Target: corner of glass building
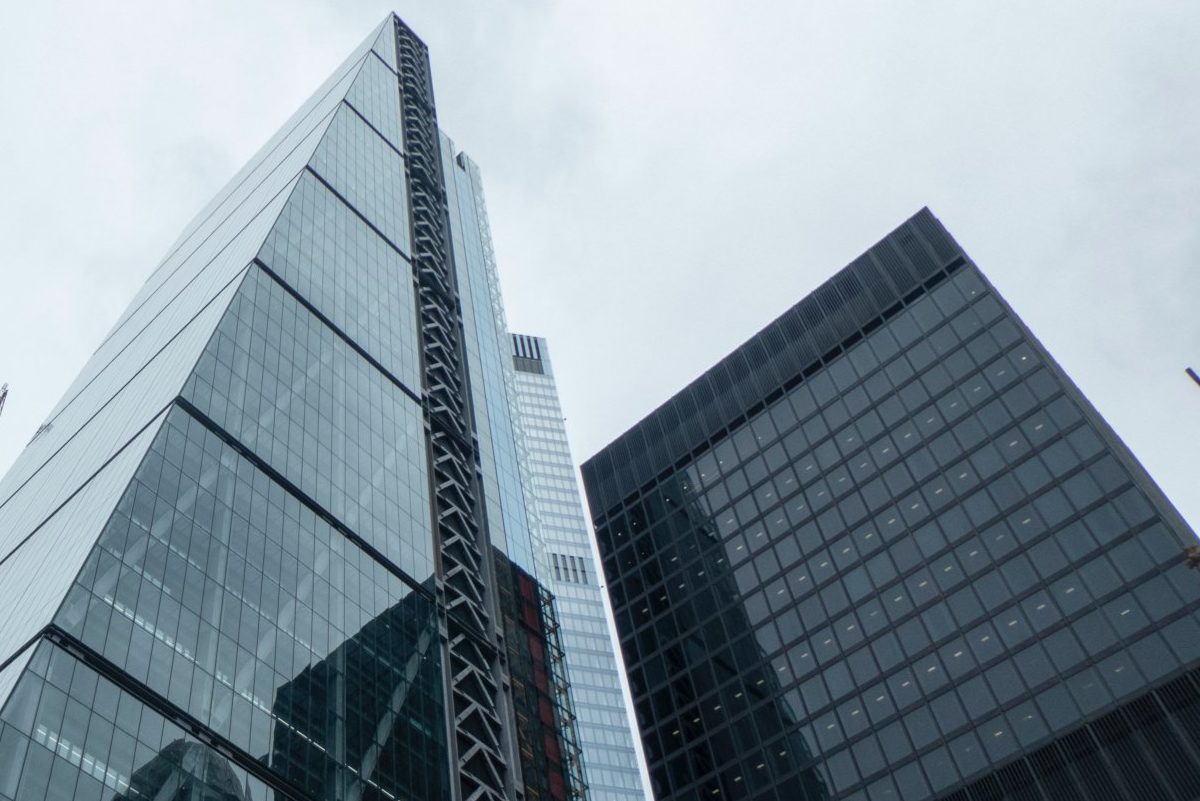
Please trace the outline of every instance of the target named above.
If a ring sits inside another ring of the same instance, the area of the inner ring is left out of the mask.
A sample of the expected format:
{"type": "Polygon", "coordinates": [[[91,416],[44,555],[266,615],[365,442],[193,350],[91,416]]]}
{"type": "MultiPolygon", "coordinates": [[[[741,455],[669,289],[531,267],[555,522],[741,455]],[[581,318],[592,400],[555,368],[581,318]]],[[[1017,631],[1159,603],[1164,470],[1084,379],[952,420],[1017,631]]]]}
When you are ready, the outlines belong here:
{"type": "Polygon", "coordinates": [[[1129,452],[973,263],[926,208],[583,465],[583,472],[656,795],[660,798],[723,797],[764,799],[1187,798],[1200,774],[1194,716],[1200,700],[1200,586],[1179,555],[1194,536],[1129,452]]]}
{"type": "Polygon", "coordinates": [[[518,452],[522,439],[510,396],[511,364],[477,168],[442,150],[425,43],[391,14],[187,227],[0,486],[0,757],[0,799],[198,797],[239,799],[306,798],[583,799],[586,793],[551,598],[537,581],[539,549],[525,502],[518,452]]]}

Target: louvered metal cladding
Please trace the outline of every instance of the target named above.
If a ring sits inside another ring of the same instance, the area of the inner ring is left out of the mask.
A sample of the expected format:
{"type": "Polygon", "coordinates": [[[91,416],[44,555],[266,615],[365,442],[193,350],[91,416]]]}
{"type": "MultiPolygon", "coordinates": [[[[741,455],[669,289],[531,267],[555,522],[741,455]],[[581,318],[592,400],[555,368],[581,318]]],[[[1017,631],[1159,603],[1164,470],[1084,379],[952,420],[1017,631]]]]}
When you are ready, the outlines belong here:
{"type": "Polygon", "coordinates": [[[481,533],[476,489],[475,450],[466,409],[466,389],[461,312],[451,273],[447,211],[426,46],[409,30],[397,22],[397,44],[402,92],[402,109],[413,222],[413,261],[418,283],[435,510],[435,523],[440,547],[448,611],[447,623],[455,754],[460,797],[465,801],[504,801],[508,776],[498,698],[499,652],[488,603],[482,552],[487,546],[481,533]]]}

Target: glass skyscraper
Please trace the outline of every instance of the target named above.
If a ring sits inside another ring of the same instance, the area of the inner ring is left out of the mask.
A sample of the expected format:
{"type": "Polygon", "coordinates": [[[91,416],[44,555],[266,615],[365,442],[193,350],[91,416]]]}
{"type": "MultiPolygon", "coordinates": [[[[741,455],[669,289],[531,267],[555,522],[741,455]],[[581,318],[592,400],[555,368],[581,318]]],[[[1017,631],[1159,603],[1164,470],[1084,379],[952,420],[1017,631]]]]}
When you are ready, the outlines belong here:
{"type": "Polygon", "coordinates": [[[620,679],[621,668],[609,631],[601,580],[594,554],[592,536],[585,518],[546,339],[513,333],[512,348],[519,412],[526,436],[529,477],[537,517],[550,564],[545,583],[555,596],[591,801],[644,801],[645,795],[620,679]]]}
{"type": "Polygon", "coordinates": [[[477,169],[437,128],[426,47],[401,21],[389,16],[184,232],[0,484],[0,799],[464,799],[580,799],[585,791],[551,596],[539,580],[537,529],[526,508],[509,352],[477,169]]]}
{"type": "Polygon", "coordinates": [[[583,472],[655,794],[661,799],[1050,801],[1200,799],[1200,579],[1181,558],[1194,535],[1132,455],[932,214],[924,209],[587,462],[583,472]]]}

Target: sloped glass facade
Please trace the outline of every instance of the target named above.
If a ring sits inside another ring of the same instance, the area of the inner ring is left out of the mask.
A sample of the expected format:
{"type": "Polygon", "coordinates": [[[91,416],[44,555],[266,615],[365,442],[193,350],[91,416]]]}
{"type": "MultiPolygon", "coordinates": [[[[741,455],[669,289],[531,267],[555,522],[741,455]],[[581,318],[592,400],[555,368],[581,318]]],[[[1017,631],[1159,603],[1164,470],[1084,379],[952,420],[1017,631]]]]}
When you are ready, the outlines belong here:
{"type": "Polygon", "coordinates": [[[1119,439],[926,209],[583,466],[655,792],[663,799],[1110,799],[1194,799],[1199,791],[1200,584],[1181,562],[1182,548],[1195,537],[1119,439]]]}
{"type": "Polygon", "coordinates": [[[505,354],[486,350],[460,361],[465,336],[457,286],[495,279],[458,255],[480,231],[452,238],[424,44],[391,15],[185,231],[0,485],[0,800],[77,799],[504,799],[535,787],[543,798],[581,798],[584,790],[564,729],[571,719],[562,681],[552,681],[553,611],[532,569],[522,574],[538,611],[532,619],[512,599],[514,562],[491,544],[524,543],[511,559],[533,554],[531,533],[515,463],[507,485],[485,483],[476,438],[511,453],[518,448],[502,385],[478,428],[469,393],[458,392],[478,374],[512,369],[505,354]],[[521,620],[525,661],[511,658],[505,631],[521,620]],[[518,710],[531,701],[545,728],[520,732],[518,710]]]}

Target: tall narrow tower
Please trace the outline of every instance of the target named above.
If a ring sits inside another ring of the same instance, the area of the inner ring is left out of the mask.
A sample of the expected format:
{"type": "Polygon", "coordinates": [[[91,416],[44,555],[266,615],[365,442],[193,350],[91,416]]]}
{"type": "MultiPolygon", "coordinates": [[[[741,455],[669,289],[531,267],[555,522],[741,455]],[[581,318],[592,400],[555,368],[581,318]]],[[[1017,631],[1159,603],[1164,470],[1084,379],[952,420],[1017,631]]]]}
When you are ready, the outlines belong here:
{"type": "Polygon", "coordinates": [[[487,378],[510,370],[498,300],[485,272],[486,219],[476,171],[438,130],[425,45],[390,15],[186,229],[0,485],[0,799],[125,798],[463,799],[578,798],[585,792],[570,733],[569,700],[549,653],[557,623],[537,576],[535,536],[507,457],[519,447],[505,383],[487,378]],[[532,708],[540,726],[524,726],[532,708]]]}
{"type": "Polygon", "coordinates": [[[559,616],[577,715],[579,735],[585,761],[589,792],[593,801],[643,801],[645,795],[620,676],[623,671],[609,632],[602,577],[594,553],[593,539],[584,513],[546,339],[514,333],[512,343],[520,417],[527,436],[529,477],[528,481],[550,567],[545,583],[558,599],[559,616]]]}

